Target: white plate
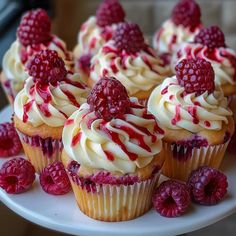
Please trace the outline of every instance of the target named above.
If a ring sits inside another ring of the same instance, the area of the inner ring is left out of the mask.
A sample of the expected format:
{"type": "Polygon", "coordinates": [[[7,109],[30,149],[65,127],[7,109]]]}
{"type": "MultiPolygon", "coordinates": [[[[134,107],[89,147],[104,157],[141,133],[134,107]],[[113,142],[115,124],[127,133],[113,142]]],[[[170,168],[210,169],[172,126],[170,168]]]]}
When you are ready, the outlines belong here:
{"type": "MultiPolygon", "coordinates": [[[[137,236],[176,235],[202,228],[236,212],[236,190],[235,186],[236,172],[236,162],[233,156],[227,155],[224,161],[222,169],[227,174],[229,183],[229,191],[226,199],[216,206],[206,207],[208,206],[200,206],[192,204],[192,206],[188,213],[182,217],[170,219],[159,216],[153,209],[143,216],[131,221],[114,223],[109,223],[93,220],[81,213],[76,203],[72,193],[62,196],[51,196],[42,191],[38,181],[38,178],[31,190],[25,193],[17,195],[8,195],[0,188],[0,197],[3,203],[18,214],[32,222],[51,229],[75,235],[86,236],[102,236],[111,235],[116,236],[120,235],[125,236],[137,236]]],[[[11,115],[11,109],[7,106],[0,114],[1,123],[10,119],[11,115]]],[[[0,166],[8,159],[0,158],[0,166]]]]}

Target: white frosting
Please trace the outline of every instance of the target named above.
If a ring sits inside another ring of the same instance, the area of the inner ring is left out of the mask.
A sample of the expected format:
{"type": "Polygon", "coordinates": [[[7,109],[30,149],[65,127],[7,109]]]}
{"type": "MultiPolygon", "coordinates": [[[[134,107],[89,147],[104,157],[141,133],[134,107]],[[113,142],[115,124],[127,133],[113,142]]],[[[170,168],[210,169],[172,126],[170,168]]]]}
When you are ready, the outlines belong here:
{"type": "Polygon", "coordinates": [[[155,34],[153,38],[153,46],[157,51],[160,54],[164,53],[168,53],[172,54],[180,44],[184,42],[188,42],[192,41],[197,33],[198,33],[201,26],[197,27],[192,33],[189,29],[190,28],[186,28],[181,25],[176,26],[170,18],[169,20],[165,21],[161,27],[155,34]]]}
{"type": "Polygon", "coordinates": [[[107,122],[96,117],[95,113],[90,111],[89,105],[85,103],[75,112],[72,115],[68,120],[63,130],[62,138],[65,151],[69,156],[83,166],[93,168],[104,169],[108,171],[117,171],[123,173],[134,173],[137,167],[141,168],[146,166],[151,162],[155,155],[159,153],[162,149],[162,143],[161,138],[164,136],[155,131],[156,122],[154,118],[150,119],[140,116],[147,110],[144,108],[131,108],[133,114],[125,114],[123,118],[113,118],[111,121],[107,122]],[[118,144],[112,140],[111,136],[100,127],[104,126],[109,132],[114,132],[118,137],[127,151],[137,156],[137,160],[132,160],[125,150],[118,144]],[[143,140],[149,151],[145,148],[133,137],[123,129],[120,126],[131,129],[135,137],[139,136],[143,136],[143,140]],[[73,139],[79,134],[81,136],[79,141],[73,144],[73,139]],[[142,128],[146,128],[151,135],[146,134],[142,129],[137,129],[138,126],[142,128]],[[109,160],[107,156],[107,151],[113,156],[113,160],[109,160]],[[152,140],[151,134],[155,139],[157,140],[152,140]]]}
{"type": "Polygon", "coordinates": [[[154,89],[149,99],[148,104],[148,109],[157,119],[163,126],[168,128],[177,130],[180,129],[188,130],[188,131],[196,133],[205,130],[221,130],[223,123],[228,123],[228,119],[227,116],[231,116],[232,114],[231,110],[228,107],[227,99],[223,95],[222,91],[218,86],[213,93],[209,94],[206,92],[198,96],[194,93],[183,95],[184,88],[179,85],[175,75],[173,77],[165,79],[163,83],[154,89]],[[179,115],[176,123],[172,121],[176,116],[178,110],[179,115]],[[196,117],[191,116],[195,109],[196,117]],[[199,122],[194,122],[195,117],[198,121],[199,122]]]}
{"type": "Polygon", "coordinates": [[[99,80],[101,76],[105,75],[114,77],[122,83],[126,88],[130,96],[132,96],[136,93],[142,91],[148,91],[156,85],[161,83],[163,79],[168,73],[168,68],[162,66],[163,62],[157,57],[151,48],[148,48],[149,52],[142,50],[134,55],[134,54],[119,53],[117,49],[114,45],[114,41],[110,40],[112,41],[107,42],[92,59],[91,68],[90,78],[95,82],[99,80]],[[108,47],[108,51],[106,50],[108,47]]]}
{"type": "Polygon", "coordinates": [[[23,90],[20,91],[16,97],[14,103],[14,111],[17,117],[25,122],[29,123],[35,127],[45,124],[51,127],[58,127],[63,126],[67,118],[75,111],[79,108],[79,106],[85,102],[88,95],[88,89],[79,83],[79,78],[78,74],[68,74],[67,77],[68,81],[64,80],[60,82],[55,86],[51,85],[47,85],[42,88],[38,82],[34,83],[33,78],[29,77],[26,81],[23,90]],[[71,100],[68,96],[68,92],[75,98],[76,103],[71,100]],[[24,121],[24,114],[28,115],[27,116],[27,121],[24,121]],[[29,108],[25,113],[24,110],[29,104],[29,108]],[[45,97],[47,97],[49,101],[45,101],[45,97]],[[42,91],[46,91],[42,95],[42,91]],[[46,113],[44,111],[46,107],[46,113]],[[71,83],[69,81],[70,79],[71,83]]]}
{"type": "Polygon", "coordinates": [[[104,28],[99,27],[96,22],[96,18],[95,16],[91,16],[82,26],[79,32],[78,37],[78,43],[74,51],[74,54],[77,59],[83,55],[88,54],[95,55],[98,51],[106,42],[106,40],[102,34],[102,31],[105,30],[108,32],[113,33],[116,27],[116,24],[111,25],[113,26],[108,26],[104,28]]]}
{"type": "Polygon", "coordinates": [[[175,66],[182,60],[188,58],[186,59],[191,59],[202,58],[210,62],[214,70],[215,74],[215,83],[220,85],[229,84],[235,85],[236,81],[234,80],[235,68],[230,61],[225,55],[230,55],[235,58],[235,62],[236,60],[236,54],[234,50],[227,48],[217,48],[215,49],[213,54],[215,58],[211,57],[209,57],[207,47],[200,44],[190,43],[186,43],[182,45],[181,45],[177,51],[174,55],[171,63],[172,71],[175,72],[175,66]]]}
{"type": "Polygon", "coordinates": [[[10,80],[14,83],[14,87],[13,90],[19,91],[23,88],[24,84],[24,81],[29,77],[28,74],[25,69],[25,65],[30,58],[41,50],[49,49],[57,51],[59,55],[64,61],[68,70],[71,70],[73,65],[73,61],[71,56],[69,52],[67,51],[65,43],[62,40],[55,36],[53,36],[51,41],[47,45],[41,44],[33,46],[28,46],[26,47],[22,46],[18,40],[14,41],[9,49],[5,54],[3,58],[3,65],[2,63],[3,70],[8,80],[10,80]],[[27,61],[23,63],[21,59],[21,53],[23,49],[26,56],[27,54],[27,61]]]}

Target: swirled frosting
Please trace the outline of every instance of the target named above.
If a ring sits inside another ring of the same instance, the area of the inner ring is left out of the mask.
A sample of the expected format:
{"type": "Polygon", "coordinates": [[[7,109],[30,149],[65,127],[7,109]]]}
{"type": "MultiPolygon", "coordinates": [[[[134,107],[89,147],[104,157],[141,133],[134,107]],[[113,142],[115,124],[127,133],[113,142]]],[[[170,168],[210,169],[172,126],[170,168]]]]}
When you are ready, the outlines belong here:
{"type": "Polygon", "coordinates": [[[85,102],[88,94],[88,90],[82,83],[78,82],[79,78],[78,74],[68,73],[66,78],[62,81],[58,82],[57,85],[43,85],[38,82],[34,82],[32,77],[29,77],[25,82],[24,88],[17,95],[14,102],[14,111],[17,117],[24,122],[29,122],[32,126],[37,127],[43,124],[45,124],[51,127],[58,127],[63,126],[67,118],[75,111],[85,102]]]}
{"type": "Polygon", "coordinates": [[[94,82],[97,82],[101,76],[113,76],[121,82],[126,88],[130,96],[132,96],[141,91],[148,91],[156,85],[161,83],[164,77],[169,73],[168,68],[163,66],[163,62],[156,56],[152,49],[148,47],[144,50],[139,51],[135,54],[129,54],[124,51],[121,52],[116,48],[113,39],[112,41],[107,42],[92,59],[90,77],[94,82]]]}
{"type": "Polygon", "coordinates": [[[228,119],[227,117],[232,115],[232,113],[228,106],[227,100],[224,96],[222,91],[218,86],[213,93],[209,94],[206,92],[198,96],[193,93],[184,95],[184,88],[179,85],[176,76],[165,79],[163,83],[154,89],[149,99],[148,104],[148,109],[157,119],[163,126],[169,129],[173,129],[178,130],[182,129],[187,130],[194,133],[197,133],[203,130],[221,130],[223,123],[228,123],[228,119]]]}
{"type": "Polygon", "coordinates": [[[199,32],[199,29],[203,26],[199,25],[194,31],[192,31],[188,28],[186,28],[181,25],[175,25],[173,21],[170,19],[166,21],[165,21],[161,27],[155,34],[153,38],[153,46],[157,51],[160,54],[164,53],[168,53],[172,54],[181,43],[185,42],[189,42],[193,40],[195,35],[199,32]]]}
{"type": "Polygon", "coordinates": [[[221,47],[223,48],[216,48],[212,51],[209,51],[207,47],[203,45],[194,43],[186,43],[182,45],[181,45],[178,50],[174,55],[172,59],[171,66],[174,73],[175,69],[175,67],[178,63],[180,61],[183,59],[191,59],[202,58],[210,62],[214,70],[215,74],[215,83],[220,85],[229,84],[236,85],[236,54],[234,50],[227,48],[221,47]]]}
{"type": "Polygon", "coordinates": [[[62,40],[55,36],[52,36],[52,39],[46,44],[41,44],[24,47],[21,43],[17,40],[12,44],[10,48],[5,54],[3,60],[3,65],[2,63],[3,70],[8,80],[12,80],[17,83],[17,87],[15,89],[19,91],[23,88],[24,84],[24,81],[29,77],[26,71],[25,70],[25,65],[31,57],[37,53],[42,50],[49,49],[57,51],[59,55],[64,61],[67,69],[70,70],[72,69],[73,65],[72,55],[67,51],[65,43],[62,40]]]}
{"type": "Polygon", "coordinates": [[[137,103],[137,99],[131,99],[132,103],[129,113],[117,118],[113,118],[111,121],[107,122],[102,119],[97,118],[94,112],[89,110],[91,109],[87,103],[83,104],[80,109],[73,113],[71,117],[67,121],[63,130],[62,138],[65,150],[68,155],[83,166],[93,168],[104,169],[108,171],[117,171],[123,173],[134,173],[137,167],[141,168],[144,167],[150,163],[156,154],[160,152],[162,148],[162,144],[163,130],[159,128],[153,115],[147,113],[147,109],[137,103]]]}
{"type": "Polygon", "coordinates": [[[98,26],[96,22],[96,16],[92,16],[82,25],[78,35],[78,43],[74,51],[75,58],[79,58],[83,55],[89,54],[90,55],[95,55],[98,51],[108,40],[112,38],[112,35],[116,27],[116,24],[109,26],[103,28],[98,26]]]}

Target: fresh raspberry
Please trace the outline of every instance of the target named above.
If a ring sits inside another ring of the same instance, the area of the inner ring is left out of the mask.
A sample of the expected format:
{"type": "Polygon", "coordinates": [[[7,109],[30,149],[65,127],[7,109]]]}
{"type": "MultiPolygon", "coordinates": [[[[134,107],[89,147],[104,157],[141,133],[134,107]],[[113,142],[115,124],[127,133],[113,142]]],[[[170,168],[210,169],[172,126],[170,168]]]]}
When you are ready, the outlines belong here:
{"type": "Polygon", "coordinates": [[[210,167],[204,166],[202,166],[192,172],[189,177],[187,184],[189,186],[190,190],[191,197],[194,202],[204,205],[212,205],[216,204],[223,199],[227,192],[228,183],[227,181],[227,177],[221,172],[220,171],[210,167]]]}
{"type": "Polygon", "coordinates": [[[40,9],[33,10],[26,12],[24,16],[22,17],[21,22],[17,30],[17,36],[20,42],[25,46],[42,43],[47,43],[51,38],[50,32],[51,30],[51,24],[50,19],[45,10],[38,8],[40,9]]]}
{"type": "Polygon", "coordinates": [[[198,58],[200,59],[183,59],[175,68],[176,72],[176,76],[180,85],[181,86],[185,88],[185,93],[191,93],[195,92],[197,96],[203,94],[207,90],[209,94],[213,92],[215,88],[214,81],[214,71],[210,63],[203,59],[198,58]]]}
{"type": "Polygon", "coordinates": [[[90,67],[91,63],[91,56],[90,54],[86,54],[82,56],[81,56],[78,61],[79,66],[84,72],[89,74],[90,67]]]}
{"type": "Polygon", "coordinates": [[[0,156],[3,157],[15,156],[16,155],[21,151],[22,147],[19,137],[12,123],[4,123],[0,124],[0,156]]]}
{"type": "Polygon", "coordinates": [[[34,81],[37,82],[37,81],[41,83],[46,84],[50,83],[54,85],[59,81],[63,80],[67,74],[67,70],[66,70],[64,61],[59,56],[57,52],[53,50],[51,50],[45,49],[47,50],[43,50],[38,53],[27,63],[27,67],[29,75],[33,77],[34,81]]]}
{"type": "Polygon", "coordinates": [[[97,21],[97,25],[101,27],[103,27],[114,24],[115,23],[123,22],[125,17],[125,13],[122,7],[118,1],[116,0],[104,0],[97,10],[96,15],[97,21]]]}
{"type": "Polygon", "coordinates": [[[117,80],[113,77],[103,77],[96,83],[89,96],[88,97],[87,101],[90,106],[90,110],[95,112],[96,116],[105,120],[108,121],[120,115],[125,114],[126,111],[130,104],[130,101],[126,90],[124,86],[117,80]]]}
{"type": "Polygon", "coordinates": [[[15,158],[8,161],[3,164],[0,170],[0,187],[4,189],[7,193],[12,194],[16,194],[24,192],[28,190],[32,185],[35,179],[35,170],[31,163],[28,161],[22,158],[15,158]]]}
{"type": "Polygon", "coordinates": [[[159,187],[155,190],[153,197],[153,202],[155,210],[160,213],[160,215],[167,217],[176,217],[181,215],[185,213],[190,204],[190,197],[189,190],[186,184],[183,184],[173,180],[169,180],[162,182],[159,187]]]}
{"type": "Polygon", "coordinates": [[[134,23],[120,23],[115,31],[113,37],[114,42],[115,40],[115,44],[119,50],[124,50],[129,53],[135,53],[141,50],[145,47],[145,43],[143,35],[138,25],[134,23]]]}
{"type": "Polygon", "coordinates": [[[210,27],[201,29],[197,35],[195,36],[194,41],[195,43],[199,43],[205,46],[206,46],[211,50],[215,48],[226,47],[224,34],[218,26],[212,26],[210,27]]]}
{"type": "Polygon", "coordinates": [[[71,189],[71,187],[70,182],[63,165],[61,162],[57,161],[46,167],[43,170],[40,174],[39,180],[40,178],[40,183],[42,187],[45,192],[54,195],[62,195],[68,193],[71,189]]]}
{"type": "Polygon", "coordinates": [[[195,31],[194,30],[201,22],[200,17],[201,19],[201,13],[199,5],[193,0],[182,0],[177,3],[172,12],[172,16],[171,17],[173,22],[177,25],[182,25],[185,27],[189,27],[191,31],[195,31]]]}

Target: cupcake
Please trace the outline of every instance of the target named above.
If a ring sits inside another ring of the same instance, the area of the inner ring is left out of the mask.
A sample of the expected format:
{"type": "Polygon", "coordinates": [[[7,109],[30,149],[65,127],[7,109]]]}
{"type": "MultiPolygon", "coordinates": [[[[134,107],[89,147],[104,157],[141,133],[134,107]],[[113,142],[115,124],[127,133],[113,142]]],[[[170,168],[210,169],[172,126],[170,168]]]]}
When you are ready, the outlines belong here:
{"type": "Polygon", "coordinates": [[[112,38],[113,33],[117,26],[118,22],[124,22],[125,17],[125,13],[123,9],[118,0],[104,0],[100,5],[96,12],[96,16],[91,16],[86,22],[82,24],[81,28],[78,34],[78,43],[74,49],[75,65],[75,70],[81,74],[82,79],[86,82],[89,76],[89,71],[91,58],[95,55],[98,51],[108,40],[112,38]]]}
{"type": "Polygon", "coordinates": [[[87,100],[88,101],[70,116],[65,125],[62,137],[64,148],[62,155],[62,161],[68,174],[79,207],[82,212],[88,216],[95,219],[105,221],[121,221],[130,220],[142,215],[150,209],[152,194],[157,184],[163,162],[162,143],[163,131],[158,125],[153,115],[149,114],[144,106],[140,105],[136,98],[129,98],[126,90],[122,84],[114,78],[104,77],[95,85],[87,100]]]}
{"type": "Polygon", "coordinates": [[[19,91],[23,89],[25,81],[29,76],[26,70],[26,65],[30,58],[37,53],[42,50],[48,49],[55,50],[64,61],[68,70],[72,70],[73,64],[72,56],[68,50],[67,52],[66,44],[60,39],[56,36],[50,33],[51,27],[51,23],[49,18],[46,12],[42,9],[37,9],[29,11],[22,17],[21,22],[18,28],[17,33],[17,38],[12,44],[5,54],[3,58],[1,78],[2,85],[11,104],[13,104],[15,97],[19,91]]]}
{"type": "Polygon", "coordinates": [[[199,5],[193,0],[180,0],[176,5],[172,11],[171,18],[165,21],[162,25],[160,29],[154,34],[153,41],[153,46],[157,51],[157,52],[165,62],[167,64],[169,64],[173,53],[175,52],[176,48],[184,42],[188,42],[193,40],[194,36],[198,33],[200,28],[202,27],[201,20],[201,13],[199,5]]]}
{"type": "Polygon", "coordinates": [[[163,174],[171,178],[175,178],[181,180],[186,180],[190,172],[200,166],[204,165],[216,168],[219,168],[229,141],[234,132],[234,123],[231,110],[228,107],[227,99],[224,95],[222,89],[214,83],[214,72],[211,64],[203,59],[183,59],[176,67],[176,76],[165,79],[162,84],[156,87],[153,91],[148,102],[148,109],[163,126],[165,133],[163,140],[163,148],[165,156],[165,162],[163,168],[163,174]]]}
{"type": "Polygon", "coordinates": [[[201,29],[192,42],[182,44],[174,55],[172,61],[172,69],[175,73],[175,67],[181,60],[186,59],[191,59],[202,58],[211,63],[215,73],[215,83],[219,85],[222,89],[225,96],[231,96],[236,94],[236,54],[234,50],[227,47],[225,42],[225,38],[224,34],[218,26],[212,26],[208,28],[201,29]]]}
{"type": "Polygon", "coordinates": [[[46,166],[55,161],[60,160],[62,148],[62,130],[65,122],[70,115],[79,108],[82,103],[86,102],[86,98],[88,94],[88,90],[83,84],[79,82],[79,78],[78,74],[74,74],[66,70],[64,61],[59,57],[57,51],[48,50],[44,50],[35,55],[29,62],[27,65],[30,77],[25,81],[24,87],[17,95],[14,102],[14,123],[20,138],[26,155],[35,168],[38,173],[46,166]]]}
{"type": "Polygon", "coordinates": [[[113,38],[105,44],[93,58],[91,64],[91,68],[90,77],[87,84],[91,87],[103,76],[113,76],[125,86],[128,92],[129,96],[137,97],[141,101],[146,101],[154,87],[162,82],[164,78],[169,74],[169,69],[163,66],[163,61],[157,57],[153,49],[146,44],[142,33],[138,25],[134,23],[120,23],[113,35],[113,38]]]}

